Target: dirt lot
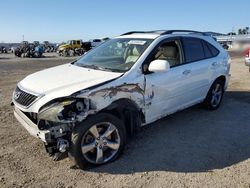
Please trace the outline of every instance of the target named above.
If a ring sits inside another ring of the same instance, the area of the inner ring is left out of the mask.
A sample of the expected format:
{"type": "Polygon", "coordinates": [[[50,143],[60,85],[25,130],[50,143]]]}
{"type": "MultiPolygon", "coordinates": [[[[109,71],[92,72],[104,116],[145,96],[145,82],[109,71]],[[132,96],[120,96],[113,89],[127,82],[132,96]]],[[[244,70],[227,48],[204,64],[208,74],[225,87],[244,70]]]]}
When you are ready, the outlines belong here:
{"type": "Polygon", "coordinates": [[[250,187],[250,75],[247,68],[243,63],[243,59],[238,57],[232,59],[231,72],[232,76],[228,90],[225,95],[224,102],[219,110],[211,112],[197,106],[175,114],[158,121],[145,128],[128,144],[122,157],[110,164],[84,171],[75,168],[68,158],[55,163],[47,154],[40,141],[30,136],[19,124],[13,116],[13,110],[10,104],[12,92],[16,84],[27,75],[39,70],[71,61],[75,58],[57,58],[52,55],[42,59],[20,59],[14,58],[10,55],[0,55],[0,179],[0,187],[125,187],[230,187],[250,187]]]}

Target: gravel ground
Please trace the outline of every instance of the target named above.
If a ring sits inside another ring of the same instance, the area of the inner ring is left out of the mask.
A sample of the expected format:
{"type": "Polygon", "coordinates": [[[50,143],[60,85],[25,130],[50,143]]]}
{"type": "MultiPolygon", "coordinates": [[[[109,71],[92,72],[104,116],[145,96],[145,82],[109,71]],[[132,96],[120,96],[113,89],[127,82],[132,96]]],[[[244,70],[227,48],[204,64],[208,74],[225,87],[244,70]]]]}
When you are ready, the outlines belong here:
{"type": "Polygon", "coordinates": [[[244,64],[243,58],[236,57],[232,59],[231,73],[232,77],[221,108],[216,111],[210,112],[198,106],[193,107],[162,119],[142,129],[128,144],[123,155],[116,161],[107,165],[83,171],[75,168],[69,158],[54,163],[45,151],[43,145],[39,140],[32,137],[19,124],[13,116],[13,110],[10,104],[12,92],[18,82],[29,74],[42,69],[71,61],[76,58],[60,58],[53,54],[41,59],[21,59],[15,58],[11,55],[0,55],[0,154],[0,187],[120,187],[238,187],[250,187],[250,89],[250,74],[244,64]]]}

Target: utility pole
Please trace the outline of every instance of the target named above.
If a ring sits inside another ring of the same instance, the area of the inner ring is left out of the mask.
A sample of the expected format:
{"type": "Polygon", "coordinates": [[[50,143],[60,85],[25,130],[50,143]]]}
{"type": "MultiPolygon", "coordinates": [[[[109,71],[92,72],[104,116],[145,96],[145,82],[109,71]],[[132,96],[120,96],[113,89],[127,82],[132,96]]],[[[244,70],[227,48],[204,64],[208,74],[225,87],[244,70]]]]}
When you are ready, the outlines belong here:
{"type": "Polygon", "coordinates": [[[232,43],[233,39],[234,25],[232,28],[231,36],[231,40],[230,45],[232,45],[233,41],[232,43]]]}

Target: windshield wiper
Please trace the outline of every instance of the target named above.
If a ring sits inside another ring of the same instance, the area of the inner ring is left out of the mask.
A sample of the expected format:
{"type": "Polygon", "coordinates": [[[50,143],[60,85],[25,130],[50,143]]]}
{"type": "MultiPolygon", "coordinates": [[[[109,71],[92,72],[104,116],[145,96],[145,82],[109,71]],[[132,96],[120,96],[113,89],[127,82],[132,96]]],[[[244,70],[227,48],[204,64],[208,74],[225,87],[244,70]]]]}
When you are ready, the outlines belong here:
{"type": "Polygon", "coordinates": [[[81,67],[90,68],[96,70],[108,71],[115,72],[121,72],[121,71],[117,69],[113,69],[99,66],[95,65],[88,65],[84,64],[86,65],[81,65],[81,67]]]}
{"type": "Polygon", "coordinates": [[[99,70],[100,70],[100,67],[95,65],[81,65],[79,66],[92,69],[99,70]]]}

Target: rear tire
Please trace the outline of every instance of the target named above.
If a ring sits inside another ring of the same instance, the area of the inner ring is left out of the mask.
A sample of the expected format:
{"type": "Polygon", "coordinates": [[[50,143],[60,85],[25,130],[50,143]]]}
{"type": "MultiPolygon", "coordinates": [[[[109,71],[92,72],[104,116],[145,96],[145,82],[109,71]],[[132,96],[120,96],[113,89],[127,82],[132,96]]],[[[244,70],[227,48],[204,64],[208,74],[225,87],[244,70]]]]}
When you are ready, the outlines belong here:
{"type": "Polygon", "coordinates": [[[126,130],[124,125],[122,121],[116,117],[110,114],[106,113],[100,113],[95,115],[91,116],[82,122],[75,126],[72,132],[71,137],[71,143],[69,151],[69,156],[73,161],[79,168],[83,169],[89,166],[95,166],[105,164],[109,162],[113,161],[118,158],[121,154],[124,148],[126,141],[126,130]]]}
{"type": "Polygon", "coordinates": [[[216,80],[215,80],[210,89],[208,92],[208,93],[204,102],[205,107],[209,109],[210,110],[215,110],[219,108],[221,104],[224,94],[224,82],[222,80],[218,79],[216,80]]]}

